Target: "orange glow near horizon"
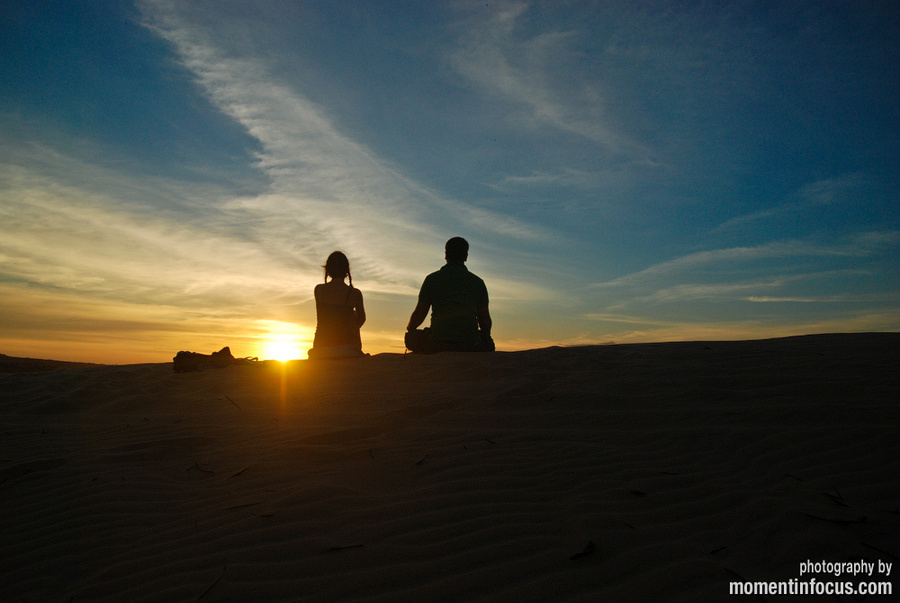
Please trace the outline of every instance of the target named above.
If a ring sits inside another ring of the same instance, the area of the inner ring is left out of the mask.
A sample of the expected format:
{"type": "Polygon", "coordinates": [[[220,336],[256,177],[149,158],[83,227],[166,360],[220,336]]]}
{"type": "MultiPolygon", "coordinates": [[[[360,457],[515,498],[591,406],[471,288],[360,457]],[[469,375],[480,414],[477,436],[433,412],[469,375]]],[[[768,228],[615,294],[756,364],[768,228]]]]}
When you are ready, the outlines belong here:
{"type": "Polygon", "coordinates": [[[261,355],[263,359],[271,360],[286,361],[300,358],[305,352],[301,350],[298,344],[287,338],[274,338],[264,344],[264,349],[261,355]]]}
{"type": "Polygon", "coordinates": [[[262,360],[272,360],[285,361],[306,358],[307,351],[311,346],[310,338],[308,333],[301,333],[299,325],[269,321],[266,325],[267,334],[260,336],[258,357],[262,360]]]}

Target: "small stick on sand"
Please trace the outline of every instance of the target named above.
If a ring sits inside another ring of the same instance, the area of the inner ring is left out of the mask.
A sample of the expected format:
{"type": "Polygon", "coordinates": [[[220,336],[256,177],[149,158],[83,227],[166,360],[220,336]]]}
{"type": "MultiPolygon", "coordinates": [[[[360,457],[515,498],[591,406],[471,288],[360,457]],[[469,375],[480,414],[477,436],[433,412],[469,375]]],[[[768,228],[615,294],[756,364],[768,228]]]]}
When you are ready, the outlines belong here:
{"type": "Polygon", "coordinates": [[[805,512],[804,515],[811,518],[832,523],[839,525],[847,525],[857,523],[865,523],[867,519],[865,516],[854,518],[848,519],[828,518],[805,512]]]}
{"type": "Polygon", "coordinates": [[[592,555],[596,550],[596,544],[592,541],[588,541],[585,547],[582,551],[570,556],[569,559],[573,561],[592,555]]]}
{"type": "Polygon", "coordinates": [[[234,402],[227,394],[224,394],[224,397],[230,402],[237,408],[240,410],[242,408],[234,402]]]}
{"type": "Polygon", "coordinates": [[[198,462],[195,461],[195,464],[187,469],[185,470],[187,471],[191,471],[189,470],[195,469],[202,472],[207,473],[214,475],[215,471],[207,470],[200,468],[198,462]]]}
{"type": "Polygon", "coordinates": [[[891,552],[884,549],[879,548],[865,542],[861,542],[860,544],[878,552],[889,556],[895,559],[900,559],[898,556],[891,552]]]}
{"type": "Polygon", "coordinates": [[[223,570],[222,575],[211,584],[198,598],[199,600],[206,596],[224,577],[226,572],[227,565],[223,566],[223,570]]]}
{"type": "Polygon", "coordinates": [[[250,503],[232,506],[226,508],[226,510],[232,510],[250,507],[255,506],[261,504],[261,502],[253,502],[255,503],[250,503]]]}
{"type": "Polygon", "coordinates": [[[823,492],[823,495],[829,499],[833,503],[840,506],[845,507],[850,507],[843,499],[839,492],[834,488],[836,495],[829,492],[823,492]]]}
{"type": "Polygon", "coordinates": [[[736,572],[728,568],[723,568],[726,572],[739,579],[740,581],[745,582],[747,581],[743,576],[736,572]]]}
{"type": "Polygon", "coordinates": [[[416,463],[415,464],[416,466],[420,465],[427,459],[429,455],[427,453],[425,456],[416,463]]]}

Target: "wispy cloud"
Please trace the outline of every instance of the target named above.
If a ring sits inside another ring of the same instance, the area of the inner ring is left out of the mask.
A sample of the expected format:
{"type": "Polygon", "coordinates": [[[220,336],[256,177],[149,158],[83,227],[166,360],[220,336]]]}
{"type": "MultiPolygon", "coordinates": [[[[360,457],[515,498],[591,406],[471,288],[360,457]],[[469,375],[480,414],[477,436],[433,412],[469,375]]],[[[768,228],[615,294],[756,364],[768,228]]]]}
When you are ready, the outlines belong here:
{"type": "Polygon", "coordinates": [[[445,235],[436,231],[435,223],[456,223],[467,230],[514,238],[539,239],[548,236],[540,227],[449,199],[405,176],[400,170],[341,132],[325,109],[309,100],[288,84],[274,76],[264,60],[250,56],[234,57],[214,39],[213,33],[181,17],[175,4],[149,2],[144,4],[148,26],[173,44],[185,67],[191,72],[219,109],[243,125],[262,146],[256,164],[269,178],[268,191],[257,196],[232,200],[224,210],[248,216],[250,225],[260,238],[301,239],[309,252],[322,257],[337,245],[353,255],[370,275],[376,275],[381,284],[393,289],[391,283],[419,280],[424,266],[414,258],[430,256],[427,252],[445,235]]]}
{"type": "Polygon", "coordinates": [[[782,221],[794,216],[799,216],[805,212],[818,211],[827,206],[851,206],[858,203],[871,192],[874,182],[872,178],[860,172],[857,172],[836,177],[807,183],[776,206],[748,214],[736,216],[712,229],[710,234],[719,234],[747,228],[756,228],[777,220],[782,221]]]}
{"type": "Polygon", "coordinates": [[[777,297],[755,296],[748,297],[747,301],[758,303],[801,303],[805,304],[836,303],[870,303],[875,302],[884,303],[888,302],[893,303],[900,301],[900,293],[896,293],[891,295],[873,294],[853,294],[805,297],[777,297]]]}
{"type": "MultiPolygon", "coordinates": [[[[898,243],[893,233],[868,233],[849,238],[845,242],[826,245],[803,241],[775,242],[759,246],[730,248],[697,252],[655,265],[635,273],[591,286],[609,313],[620,315],[648,316],[651,307],[657,316],[681,315],[686,319],[713,318],[712,313],[721,313],[731,306],[730,313],[738,312],[734,304],[747,303],[760,305],[777,303],[848,305],[859,304],[890,305],[900,299],[900,291],[885,291],[874,283],[885,277],[877,263],[871,267],[865,260],[879,258],[898,243]],[[855,290],[836,293],[836,283],[855,290]]],[[[755,314],[746,304],[740,311],[748,320],[755,314]]]]}
{"type": "MultiPolygon", "coordinates": [[[[150,293],[157,303],[176,304],[190,298],[205,305],[246,304],[247,292],[263,293],[270,299],[289,297],[294,293],[284,283],[296,268],[272,260],[262,248],[242,238],[209,230],[206,225],[178,221],[163,212],[161,217],[147,202],[142,211],[140,196],[126,199],[47,180],[43,173],[15,169],[15,187],[4,189],[5,202],[0,207],[0,216],[10,229],[0,244],[6,277],[53,288],[77,290],[83,293],[136,302],[150,293]],[[235,270],[236,266],[258,266],[256,271],[235,270]]],[[[116,190],[116,179],[109,174],[105,186],[116,190]]]]}
{"type": "Polygon", "coordinates": [[[862,195],[866,194],[873,184],[873,180],[863,173],[856,172],[836,177],[817,181],[804,185],[799,192],[799,196],[806,201],[818,205],[824,205],[841,204],[854,201],[862,195]]]}
{"type": "Polygon", "coordinates": [[[663,320],[647,315],[633,315],[610,313],[597,313],[584,317],[603,326],[610,343],[628,343],[678,341],[713,341],[759,339],[809,334],[857,332],[893,331],[900,317],[900,311],[893,309],[883,311],[860,310],[848,312],[838,316],[817,319],[813,318],[802,319],[777,317],[718,320],[709,320],[699,323],[695,321],[663,320]]]}
{"type": "Polygon", "coordinates": [[[530,6],[528,2],[502,1],[489,4],[490,11],[473,5],[460,27],[463,32],[459,39],[459,45],[450,56],[450,62],[458,73],[490,94],[503,99],[522,110],[519,114],[522,123],[540,127],[548,127],[598,143],[610,152],[636,151],[639,146],[611,125],[605,117],[606,100],[597,82],[582,80],[580,85],[573,87],[571,79],[560,79],[561,72],[569,74],[578,57],[572,43],[588,33],[571,30],[543,31],[532,34],[523,31],[521,24],[530,6]]]}
{"type": "Polygon", "coordinates": [[[605,282],[596,283],[592,286],[599,289],[613,289],[633,286],[650,285],[673,279],[683,279],[689,272],[709,268],[722,272],[727,271],[729,265],[767,260],[812,256],[829,256],[838,257],[859,256],[865,254],[866,250],[854,245],[841,247],[816,245],[812,243],[801,241],[786,241],[754,246],[736,247],[702,251],[689,254],[654,265],[640,271],[605,282]]]}

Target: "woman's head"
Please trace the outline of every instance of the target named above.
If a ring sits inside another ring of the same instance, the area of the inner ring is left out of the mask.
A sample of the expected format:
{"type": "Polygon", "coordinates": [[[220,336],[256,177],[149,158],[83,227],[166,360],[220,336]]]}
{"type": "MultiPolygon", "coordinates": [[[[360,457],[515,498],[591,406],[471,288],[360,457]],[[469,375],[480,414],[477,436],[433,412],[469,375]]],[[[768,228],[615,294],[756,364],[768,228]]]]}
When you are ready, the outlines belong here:
{"type": "Polygon", "coordinates": [[[323,266],[326,283],[329,278],[335,279],[341,281],[346,277],[350,278],[350,282],[352,286],[352,277],[350,277],[350,272],[349,261],[345,254],[339,251],[333,251],[328,257],[324,266],[323,266]]]}

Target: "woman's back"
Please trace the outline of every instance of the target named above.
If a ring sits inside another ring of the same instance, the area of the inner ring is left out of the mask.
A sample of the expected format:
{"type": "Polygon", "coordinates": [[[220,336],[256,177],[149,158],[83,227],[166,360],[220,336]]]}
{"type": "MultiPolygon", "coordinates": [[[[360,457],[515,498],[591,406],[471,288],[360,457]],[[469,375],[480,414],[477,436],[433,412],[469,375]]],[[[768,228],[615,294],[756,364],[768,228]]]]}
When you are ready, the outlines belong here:
{"type": "Polygon", "coordinates": [[[362,296],[360,291],[343,283],[332,280],[327,283],[316,286],[315,291],[317,314],[317,327],[314,342],[314,348],[324,348],[348,345],[361,346],[361,341],[359,328],[364,320],[358,311],[362,296]]]}
{"type": "Polygon", "coordinates": [[[329,282],[317,285],[314,290],[317,306],[321,304],[348,305],[355,306],[355,297],[359,290],[341,281],[331,280],[329,282]]]}

